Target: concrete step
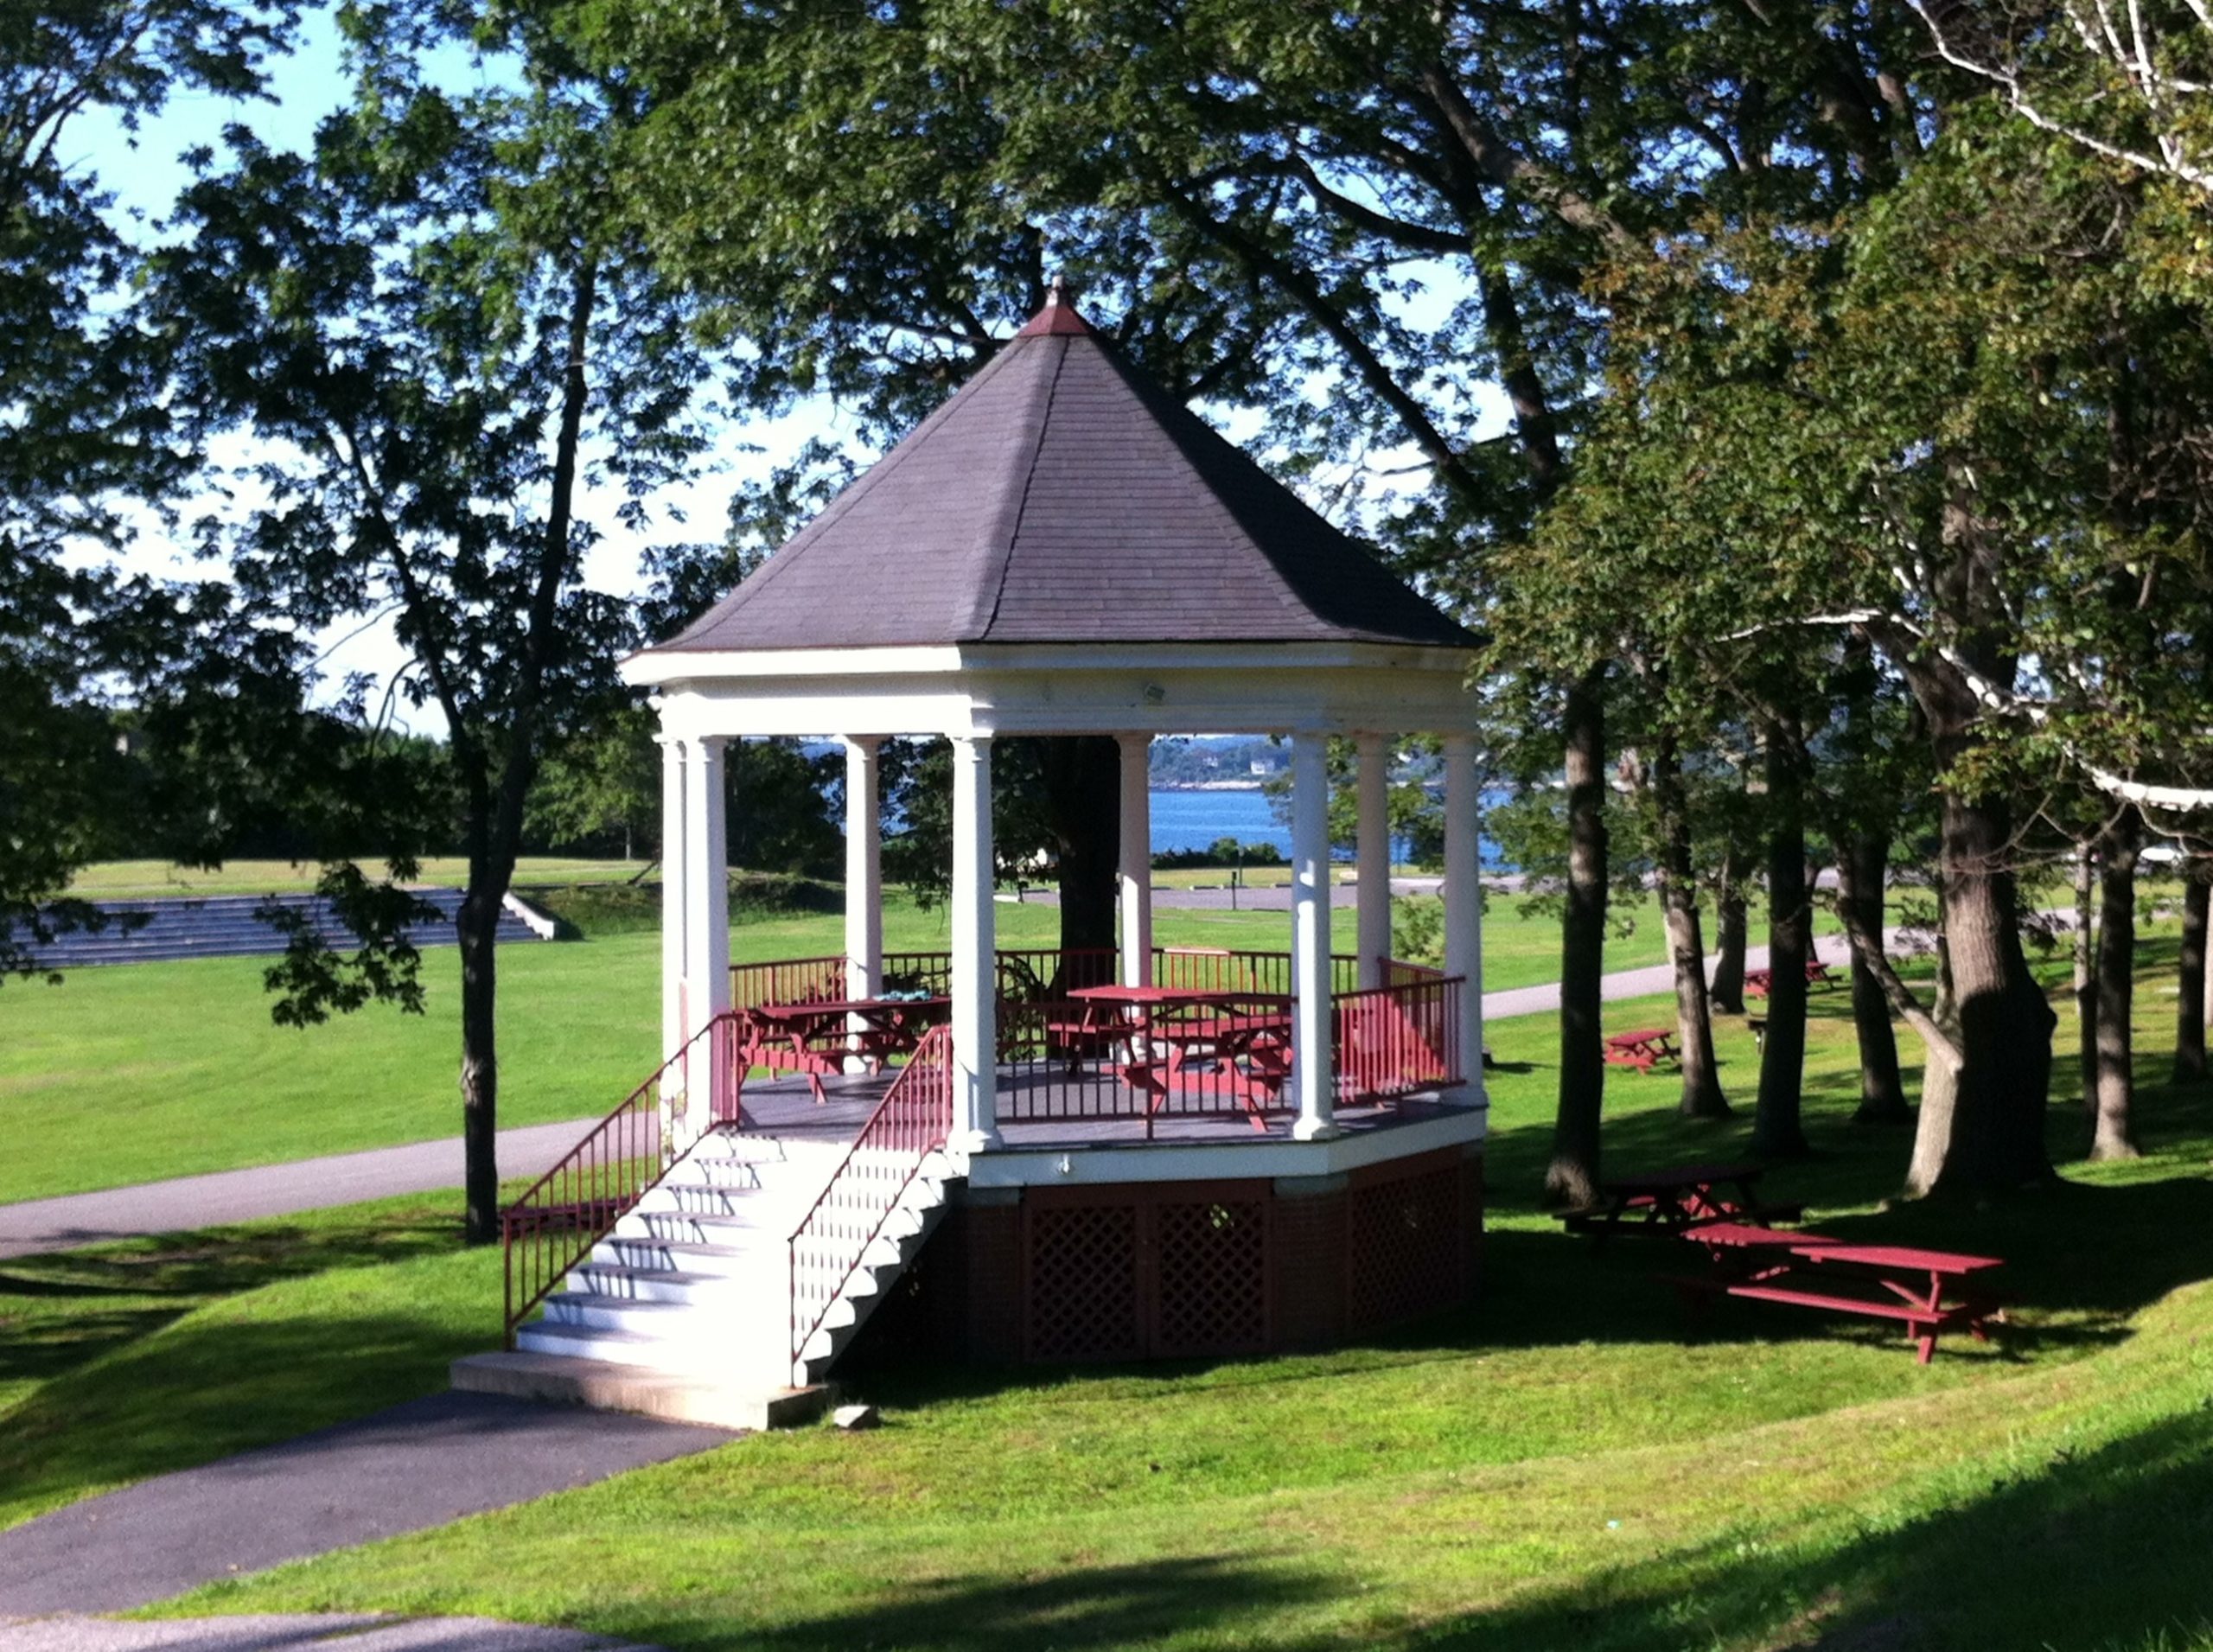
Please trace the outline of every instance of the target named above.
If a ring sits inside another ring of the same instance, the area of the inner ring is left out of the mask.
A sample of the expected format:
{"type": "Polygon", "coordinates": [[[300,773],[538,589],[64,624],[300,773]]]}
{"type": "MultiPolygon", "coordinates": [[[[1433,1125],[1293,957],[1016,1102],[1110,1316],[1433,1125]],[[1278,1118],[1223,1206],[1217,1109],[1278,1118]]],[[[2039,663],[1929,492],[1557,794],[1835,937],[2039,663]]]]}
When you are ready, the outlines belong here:
{"type": "Polygon", "coordinates": [[[802,1426],[818,1419],[834,1401],[836,1391],[826,1384],[795,1389],[767,1383],[757,1387],[696,1375],[648,1371],[596,1360],[543,1353],[482,1353],[456,1361],[450,1373],[453,1387],[462,1391],[495,1394],[540,1402],[624,1411],[667,1419],[751,1431],[802,1426]]]}

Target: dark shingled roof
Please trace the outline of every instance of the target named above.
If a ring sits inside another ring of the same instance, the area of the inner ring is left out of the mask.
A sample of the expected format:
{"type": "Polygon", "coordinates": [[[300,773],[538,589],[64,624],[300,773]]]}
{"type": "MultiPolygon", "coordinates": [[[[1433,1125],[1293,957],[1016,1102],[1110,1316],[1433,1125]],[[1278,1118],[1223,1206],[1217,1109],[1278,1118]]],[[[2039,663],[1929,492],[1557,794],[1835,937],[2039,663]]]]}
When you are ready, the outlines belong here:
{"type": "Polygon", "coordinates": [[[979,373],[729,596],[662,649],[744,650],[981,643],[1362,641],[1469,647],[1476,641],[1170,396],[1144,378],[1057,295],[979,373]]]}

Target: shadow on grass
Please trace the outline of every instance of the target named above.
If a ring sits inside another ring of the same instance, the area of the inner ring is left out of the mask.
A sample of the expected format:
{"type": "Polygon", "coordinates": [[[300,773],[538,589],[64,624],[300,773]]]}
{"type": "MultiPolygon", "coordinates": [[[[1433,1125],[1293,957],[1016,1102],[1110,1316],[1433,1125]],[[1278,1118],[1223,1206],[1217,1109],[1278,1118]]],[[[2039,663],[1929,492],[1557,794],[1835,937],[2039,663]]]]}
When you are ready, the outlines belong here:
{"type": "Polygon", "coordinates": [[[1419,1637],[1419,1645],[1488,1652],[1573,1648],[1590,1652],[1749,1643],[1831,1652],[1977,1652],[1997,1648],[2126,1649],[2213,1645],[2213,1592],[2203,1563],[2213,1549],[2213,1413],[2201,1408],[2077,1456],[2063,1452],[2040,1472],[1997,1481],[1964,1506],[1883,1527],[1814,1553],[1787,1541],[1727,1540],[1594,1575],[1574,1587],[1506,1610],[1482,1614],[1419,1637]]]}
{"type": "MultiPolygon", "coordinates": [[[[1171,1642],[1269,1613],[1326,1600],[1345,1585],[1343,1578],[1289,1553],[1273,1562],[1225,1554],[1175,1558],[1139,1565],[1067,1568],[1035,1579],[954,1578],[902,1584],[896,1598],[744,1635],[742,1644],[750,1649],[800,1649],[894,1646],[922,1652],[1033,1652],[1034,1648],[1100,1649],[1171,1642]]],[[[702,1643],[701,1624],[624,1621],[622,1633],[673,1647],[702,1643]]]]}

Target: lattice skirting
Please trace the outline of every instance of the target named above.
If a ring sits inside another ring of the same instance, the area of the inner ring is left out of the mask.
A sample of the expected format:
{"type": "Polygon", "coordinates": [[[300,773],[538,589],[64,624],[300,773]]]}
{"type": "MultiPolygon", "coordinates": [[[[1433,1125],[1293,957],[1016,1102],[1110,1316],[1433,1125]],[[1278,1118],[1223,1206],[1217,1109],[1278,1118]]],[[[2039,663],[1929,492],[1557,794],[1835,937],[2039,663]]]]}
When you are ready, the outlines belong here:
{"type": "Polygon", "coordinates": [[[1481,1158],[1451,1148],[1307,1185],[1260,1180],[1030,1188],[957,1204],[863,1342],[984,1362],[1068,1362],[1226,1355],[1325,1346],[1470,1301],[1476,1289],[1482,1207],[1481,1158]]]}

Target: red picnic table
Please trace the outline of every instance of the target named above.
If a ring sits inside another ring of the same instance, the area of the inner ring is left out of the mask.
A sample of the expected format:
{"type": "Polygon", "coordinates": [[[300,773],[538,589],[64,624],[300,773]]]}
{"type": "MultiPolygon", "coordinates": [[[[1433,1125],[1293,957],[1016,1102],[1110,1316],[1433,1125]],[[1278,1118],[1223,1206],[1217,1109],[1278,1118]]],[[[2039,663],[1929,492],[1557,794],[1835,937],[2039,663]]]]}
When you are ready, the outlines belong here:
{"type": "Polygon", "coordinates": [[[1761,1202],[1756,1190],[1763,1168],[1753,1164],[1694,1164],[1610,1178],[1600,1183],[1601,1204],[1561,1214],[1560,1218],[1570,1231],[1594,1233],[1602,1239],[1620,1230],[1650,1235],[1674,1235],[1714,1222],[1763,1223],[1770,1221],[1796,1221],[1803,1212],[1799,1205],[1761,1202]]]}
{"type": "Polygon", "coordinates": [[[1685,1288],[1904,1323],[1917,1346],[1917,1363],[1930,1362],[1939,1332],[1963,1324],[1978,1341],[1988,1341],[1987,1324],[2002,1319],[2002,1311],[1992,1296],[1956,1289],[1961,1283],[2004,1264],[1998,1259],[1901,1246],[1860,1245],[1809,1233],[1783,1234],[1751,1224],[1724,1222],[1692,1227],[1686,1236],[1706,1247],[1718,1271],[1706,1279],[1676,1281],[1685,1288]]]}
{"type": "Polygon", "coordinates": [[[928,1030],[950,1016],[951,998],[945,996],[807,1001],[756,1005],[743,1012],[747,1029],[744,1065],[768,1067],[772,1072],[805,1074],[817,1105],[826,1100],[820,1077],[844,1073],[848,1057],[864,1060],[871,1073],[880,1073],[887,1057],[911,1054],[928,1030]]]}
{"type": "MultiPolygon", "coordinates": [[[[1748,997],[1764,998],[1771,994],[1772,973],[1770,969],[1746,970],[1744,978],[1744,991],[1748,997]]],[[[1809,957],[1805,965],[1805,977],[1808,986],[1834,986],[1835,979],[1827,963],[1816,957],[1809,957]]]]}
{"type": "Polygon", "coordinates": [[[1674,1043],[1674,1030],[1659,1028],[1632,1030],[1612,1035],[1604,1039],[1604,1062],[1607,1064],[1628,1067],[1649,1074],[1657,1063],[1664,1062],[1680,1062],[1680,1053],[1674,1043]]]}
{"type": "Polygon", "coordinates": [[[1115,1075],[1149,1097],[1145,1115],[1146,1137],[1152,1135],[1153,1119],[1170,1094],[1196,1079],[1200,1088],[1228,1094],[1242,1105],[1255,1132],[1266,1130],[1264,1105],[1276,1102],[1291,1068],[1291,998],[1286,995],[1249,991],[1198,991],[1174,986],[1110,985],[1074,990],[1069,995],[1085,1011],[1077,1023],[1049,1023],[1049,1030],[1073,1047],[1087,1044],[1113,1050],[1115,1075]]]}

